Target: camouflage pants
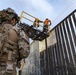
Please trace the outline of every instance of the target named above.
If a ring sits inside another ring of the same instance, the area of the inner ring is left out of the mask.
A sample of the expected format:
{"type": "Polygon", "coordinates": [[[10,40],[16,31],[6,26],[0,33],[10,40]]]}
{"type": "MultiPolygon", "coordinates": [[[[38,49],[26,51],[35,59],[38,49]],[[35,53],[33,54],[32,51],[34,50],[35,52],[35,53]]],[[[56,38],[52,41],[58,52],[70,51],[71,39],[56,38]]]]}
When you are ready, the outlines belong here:
{"type": "Polygon", "coordinates": [[[7,73],[6,70],[6,63],[0,63],[0,75],[16,75],[16,66],[14,66],[14,71],[13,69],[12,73],[7,73]]]}

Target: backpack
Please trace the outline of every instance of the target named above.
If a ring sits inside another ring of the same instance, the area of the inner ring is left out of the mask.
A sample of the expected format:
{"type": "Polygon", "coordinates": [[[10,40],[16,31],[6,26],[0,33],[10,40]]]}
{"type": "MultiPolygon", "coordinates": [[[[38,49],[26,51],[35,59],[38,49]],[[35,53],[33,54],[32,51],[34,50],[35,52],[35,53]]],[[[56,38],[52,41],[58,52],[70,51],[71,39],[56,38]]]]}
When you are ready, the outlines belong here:
{"type": "Polygon", "coordinates": [[[1,24],[7,20],[7,17],[10,15],[5,11],[7,10],[3,10],[1,11],[0,12],[0,24],[1,24]]]}
{"type": "Polygon", "coordinates": [[[0,11],[0,56],[2,53],[3,39],[4,39],[3,36],[3,28],[2,23],[7,19],[5,18],[7,15],[5,10],[1,10],[3,11],[0,11]]]}
{"type": "Polygon", "coordinates": [[[5,27],[3,23],[7,21],[8,21],[9,15],[6,11],[7,10],[4,10],[0,11],[0,56],[2,53],[2,49],[4,42],[4,37],[6,37],[5,32],[7,32],[7,27],[5,27]]]}
{"type": "Polygon", "coordinates": [[[12,14],[8,14],[7,10],[4,10],[4,9],[0,11],[0,50],[1,48],[1,44],[3,41],[3,31],[4,33],[3,29],[4,31],[3,26],[3,22],[5,22],[9,20],[10,18],[8,17],[12,14]],[[2,40],[2,41],[1,42],[1,40],[2,40]]]}
{"type": "Polygon", "coordinates": [[[1,24],[0,25],[0,54],[1,56],[2,52],[3,40],[4,39],[3,36],[3,28],[1,24]]]}

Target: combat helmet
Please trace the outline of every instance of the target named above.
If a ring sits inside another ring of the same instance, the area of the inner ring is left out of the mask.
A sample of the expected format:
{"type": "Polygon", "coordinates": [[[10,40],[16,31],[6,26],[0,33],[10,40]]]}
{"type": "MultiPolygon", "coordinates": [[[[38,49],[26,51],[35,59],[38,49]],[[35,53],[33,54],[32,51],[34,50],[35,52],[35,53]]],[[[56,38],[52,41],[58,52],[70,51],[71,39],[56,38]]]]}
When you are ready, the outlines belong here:
{"type": "Polygon", "coordinates": [[[14,17],[17,21],[18,22],[19,22],[19,18],[20,19],[16,13],[12,8],[8,8],[5,10],[8,15],[7,19],[10,20],[12,20],[14,17]]]}
{"type": "Polygon", "coordinates": [[[17,23],[18,23],[20,19],[13,9],[11,8],[6,8],[8,9],[4,9],[0,11],[0,24],[4,22],[12,20],[14,17],[16,19],[17,23]]]}

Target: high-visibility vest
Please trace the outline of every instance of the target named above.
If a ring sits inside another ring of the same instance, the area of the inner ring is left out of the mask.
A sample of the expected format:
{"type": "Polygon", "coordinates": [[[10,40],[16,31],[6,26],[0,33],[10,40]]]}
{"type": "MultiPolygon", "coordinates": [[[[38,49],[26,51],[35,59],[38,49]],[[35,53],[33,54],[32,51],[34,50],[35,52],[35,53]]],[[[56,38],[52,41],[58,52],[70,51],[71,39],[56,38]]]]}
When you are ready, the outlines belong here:
{"type": "Polygon", "coordinates": [[[44,25],[49,25],[47,24],[52,21],[49,20],[45,20],[44,23],[44,25]]]}

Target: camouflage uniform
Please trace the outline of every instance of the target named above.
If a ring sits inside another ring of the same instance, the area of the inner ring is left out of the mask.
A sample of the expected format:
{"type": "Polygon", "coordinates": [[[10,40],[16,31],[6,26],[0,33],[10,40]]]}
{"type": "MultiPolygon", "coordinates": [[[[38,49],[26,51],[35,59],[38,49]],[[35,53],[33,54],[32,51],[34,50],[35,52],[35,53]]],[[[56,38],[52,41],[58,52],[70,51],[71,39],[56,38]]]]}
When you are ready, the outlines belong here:
{"type": "Polygon", "coordinates": [[[23,31],[17,26],[13,26],[11,23],[7,22],[3,22],[0,27],[1,28],[0,33],[0,75],[16,75],[16,70],[17,60],[20,56],[20,59],[25,58],[29,55],[29,40],[28,36],[23,32],[25,31],[23,31]]]}

